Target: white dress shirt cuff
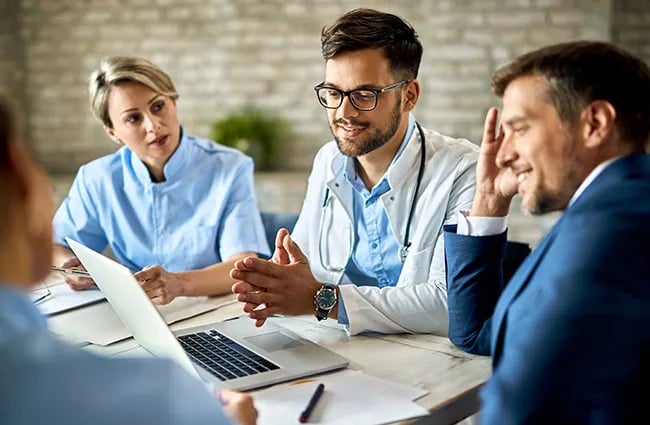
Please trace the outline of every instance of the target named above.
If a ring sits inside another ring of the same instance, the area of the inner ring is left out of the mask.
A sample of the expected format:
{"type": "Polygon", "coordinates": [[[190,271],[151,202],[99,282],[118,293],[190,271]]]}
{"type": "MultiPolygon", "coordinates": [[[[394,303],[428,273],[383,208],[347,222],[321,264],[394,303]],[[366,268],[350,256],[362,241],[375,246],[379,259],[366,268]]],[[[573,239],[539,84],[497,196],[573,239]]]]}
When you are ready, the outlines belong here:
{"type": "Polygon", "coordinates": [[[462,210],[457,212],[457,234],[471,236],[491,236],[503,233],[507,228],[507,216],[503,217],[488,217],[470,216],[468,210],[462,210]]]}

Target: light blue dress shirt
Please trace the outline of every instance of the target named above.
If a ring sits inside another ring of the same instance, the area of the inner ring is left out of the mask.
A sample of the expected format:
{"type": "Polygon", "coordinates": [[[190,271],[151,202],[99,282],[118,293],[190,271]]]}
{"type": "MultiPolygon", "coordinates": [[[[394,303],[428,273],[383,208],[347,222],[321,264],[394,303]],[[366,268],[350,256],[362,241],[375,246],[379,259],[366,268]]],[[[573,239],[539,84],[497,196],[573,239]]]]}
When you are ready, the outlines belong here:
{"type": "Polygon", "coordinates": [[[69,237],[99,252],[109,246],[118,261],[134,271],[156,263],[171,272],[204,268],[241,252],[255,252],[268,255],[268,246],[257,206],[253,183],[253,161],[238,151],[198,137],[182,134],[179,146],[164,167],[165,182],[153,182],[146,166],[130,149],[123,147],[113,154],[94,160],[80,168],[67,197],[63,201],[54,218],[54,242],[66,246],[64,238],[69,237]]]}
{"type": "MultiPolygon", "coordinates": [[[[356,172],[356,162],[354,158],[348,158],[345,173],[348,183],[353,187],[354,235],[354,244],[351,257],[346,265],[344,283],[349,281],[359,286],[375,286],[380,287],[395,286],[399,278],[403,265],[398,255],[400,243],[396,239],[392,231],[388,217],[381,201],[381,196],[391,189],[386,175],[369,191],[356,172]]],[[[414,116],[409,114],[409,121],[407,131],[404,138],[389,167],[393,165],[402,153],[411,137],[416,125],[414,116]]],[[[338,310],[338,322],[347,325],[349,321],[341,298],[338,310]]]]}
{"type": "Polygon", "coordinates": [[[207,391],[205,386],[168,359],[109,359],[100,357],[58,340],[46,328],[45,321],[23,293],[0,283],[0,423],[4,425],[25,424],[77,425],[152,424],[181,425],[230,424],[215,397],[207,391]]]}

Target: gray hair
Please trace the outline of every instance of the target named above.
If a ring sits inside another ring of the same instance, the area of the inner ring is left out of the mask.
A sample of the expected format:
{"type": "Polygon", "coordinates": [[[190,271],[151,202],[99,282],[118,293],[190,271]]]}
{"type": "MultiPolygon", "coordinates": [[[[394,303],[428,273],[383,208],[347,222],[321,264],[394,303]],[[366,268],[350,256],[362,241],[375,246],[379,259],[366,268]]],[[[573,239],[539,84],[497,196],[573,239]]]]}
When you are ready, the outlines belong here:
{"type": "Polygon", "coordinates": [[[153,63],[145,59],[135,57],[117,56],[110,56],[102,59],[99,66],[91,75],[89,79],[89,87],[90,109],[97,119],[105,126],[113,128],[108,111],[108,99],[111,87],[127,82],[138,83],[160,94],[176,100],[179,96],[170,76],[153,63]]]}

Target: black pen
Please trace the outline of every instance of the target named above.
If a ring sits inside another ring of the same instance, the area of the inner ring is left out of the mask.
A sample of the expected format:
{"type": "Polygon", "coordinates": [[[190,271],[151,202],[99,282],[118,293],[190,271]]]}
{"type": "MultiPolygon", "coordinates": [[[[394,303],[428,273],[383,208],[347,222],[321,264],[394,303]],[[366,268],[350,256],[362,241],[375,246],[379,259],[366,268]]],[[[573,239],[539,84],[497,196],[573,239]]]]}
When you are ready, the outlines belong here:
{"type": "Polygon", "coordinates": [[[324,384],[320,383],[317,387],[314,393],[310,399],[307,406],[304,411],[300,414],[299,421],[301,423],[306,423],[315,407],[322,395],[324,391],[324,384]]]}

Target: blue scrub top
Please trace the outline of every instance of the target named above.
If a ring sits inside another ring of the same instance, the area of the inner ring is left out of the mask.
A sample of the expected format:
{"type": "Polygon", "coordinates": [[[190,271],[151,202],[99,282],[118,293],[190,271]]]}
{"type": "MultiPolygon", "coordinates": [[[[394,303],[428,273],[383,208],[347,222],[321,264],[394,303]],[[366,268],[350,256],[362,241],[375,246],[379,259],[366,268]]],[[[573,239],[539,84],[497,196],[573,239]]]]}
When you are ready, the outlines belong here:
{"type": "Polygon", "coordinates": [[[44,319],[23,293],[0,282],[0,376],[2,380],[0,387],[0,423],[4,425],[33,424],[99,425],[122,424],[160,424],[177,425],[230,424],[216,397],[208,392],[204,384],[188,374],[171,360],[150,358],[133,359],[123,358],[104,358],[62,342],[47,330],[44,319]]]}
{"type": "Polygon", "coordinates": [[[66,246],[64,237],[69,237],[99,252],[109,246],[118,261],[134,271],[156,264],[171,272],[204,268],[242,252],[255,252],[268,255],[268,246],[259,213],[253,185],[253,160],[238,151],[182,132],[180,145],[164,167],[165,182],[153,182],[146,166],[130,149],[123,147],[113,154],[94,160],[80,168],[67,197],[63,201],[54,218],[54,242],[66,246]]]}

